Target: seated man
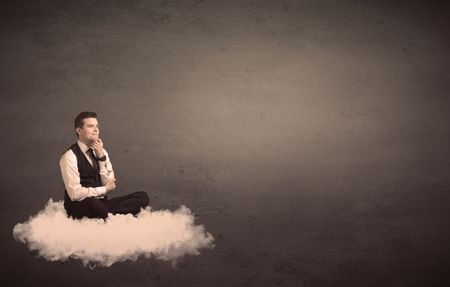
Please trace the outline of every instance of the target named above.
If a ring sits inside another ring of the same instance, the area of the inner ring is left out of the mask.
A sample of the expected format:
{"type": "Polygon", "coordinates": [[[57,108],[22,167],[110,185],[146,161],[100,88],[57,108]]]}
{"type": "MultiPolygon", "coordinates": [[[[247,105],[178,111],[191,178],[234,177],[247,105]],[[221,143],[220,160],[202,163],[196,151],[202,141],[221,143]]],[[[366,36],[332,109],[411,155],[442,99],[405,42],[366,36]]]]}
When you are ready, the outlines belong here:
{"type": "Polygon", "coordinates": [[[108,153],[103,147],[103,143],[99,137],[99,127],[96,113],[92,112],[82,112],[75,118],[75,129],[78,139],[62,156],[60,160],[60,167],[65,187],[65,193],[64,206],[69,216],[79,219],[83,217],[94,218],[106,218],[108,213],[117,214],[126,214],[130,213],[135,215],[144,207],[148,205],[149,201],[148,195],[142,191],[110,199],[108,199],[106,194],[113,191],[116,187],[114,174],[108,153]]]}

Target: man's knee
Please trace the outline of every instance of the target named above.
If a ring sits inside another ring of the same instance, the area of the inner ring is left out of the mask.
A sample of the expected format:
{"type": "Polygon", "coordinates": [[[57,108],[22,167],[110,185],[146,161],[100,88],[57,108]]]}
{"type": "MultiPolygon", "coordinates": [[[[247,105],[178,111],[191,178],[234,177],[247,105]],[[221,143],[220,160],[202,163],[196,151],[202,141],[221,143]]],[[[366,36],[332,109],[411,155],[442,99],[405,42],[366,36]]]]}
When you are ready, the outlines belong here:
{"type": "Polygon", "coordinates": [[[146,207],[149,203],[149,198],[147,193],[143,191],[139,191],[135,193],[137,197],[138,195],[141,200],[141,202],[140,206],[142,207],[146,207]]]}

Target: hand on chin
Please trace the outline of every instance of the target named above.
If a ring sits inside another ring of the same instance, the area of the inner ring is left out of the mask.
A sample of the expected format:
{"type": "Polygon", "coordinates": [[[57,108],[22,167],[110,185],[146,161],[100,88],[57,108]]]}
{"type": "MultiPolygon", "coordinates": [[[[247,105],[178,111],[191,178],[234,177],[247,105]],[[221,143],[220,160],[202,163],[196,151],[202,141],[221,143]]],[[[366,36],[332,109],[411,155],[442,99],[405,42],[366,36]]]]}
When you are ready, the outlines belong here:
{"type": "Polygon", "coordinates": [[[96,137],[91,137],[89,140],[89,145],[92,149],[93,147],[93,145],[98,138],[96,137]]]}

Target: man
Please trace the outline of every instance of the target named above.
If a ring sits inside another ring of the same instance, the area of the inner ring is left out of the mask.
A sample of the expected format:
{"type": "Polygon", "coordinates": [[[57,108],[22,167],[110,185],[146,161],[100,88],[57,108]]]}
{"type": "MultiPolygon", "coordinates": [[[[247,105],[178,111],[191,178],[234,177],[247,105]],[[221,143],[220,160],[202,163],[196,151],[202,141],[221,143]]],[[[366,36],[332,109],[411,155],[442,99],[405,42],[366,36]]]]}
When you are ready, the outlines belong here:
{"type": "Polygon", "coordinates": [[[74,218],[79,219],[83,217],[94,218],[101,218],[105,219],[109,213],[116,214],[126,214],[130,213],[136,215],[141,209],[148,205],[149,199],[147,194],[142,191],[110,199],[107,198],[107,193],[113,192],[116,187],[116,181],[108,153],[103,147],[103,143],[99,136],[99,127],[96,113],[92,112],[82,112],[75,119],[75,129],[77,136],[77,142],[72,145],[62,156],[60,160],[60,168],[65,187],[65,193],[64,206],[68,215],[74,218]]]}

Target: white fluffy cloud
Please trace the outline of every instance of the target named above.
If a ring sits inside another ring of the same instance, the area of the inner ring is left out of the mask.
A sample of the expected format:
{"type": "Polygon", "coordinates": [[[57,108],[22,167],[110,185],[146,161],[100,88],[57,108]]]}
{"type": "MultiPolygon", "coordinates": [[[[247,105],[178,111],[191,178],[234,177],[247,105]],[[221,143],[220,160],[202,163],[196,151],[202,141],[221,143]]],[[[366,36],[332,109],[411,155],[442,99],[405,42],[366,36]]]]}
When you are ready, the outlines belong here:
{"type": "Polygon", "coordinates": [[[114,215],[110,214],[106,221],[99,219],[92,219],[84,218],[80,220],[75,220],[67,217],[62,201],[54,202],[51,198],[44,209],[24,223],[20,223],[15,226],[13,232],[14,238],[26,244],[30,250],[37,250],[38,254],[48,260],[53,261],[59,260],[64,261],[70,258],[80,259],[86,267],[98,265],[108,267],[117,262],[128,260],[135,261],[139,256],[154,257],[164,260],[175,260],[187,254],[198,255],[201,248],[212,248],[214,238],[200,225],[194,225],[194,217],[189,209],[184,206],[173,212],[167,210],[159,211],[153,211],[148,207],[140,212],[136,218],[131,215],[114,215]]]}

